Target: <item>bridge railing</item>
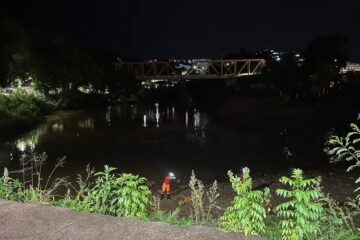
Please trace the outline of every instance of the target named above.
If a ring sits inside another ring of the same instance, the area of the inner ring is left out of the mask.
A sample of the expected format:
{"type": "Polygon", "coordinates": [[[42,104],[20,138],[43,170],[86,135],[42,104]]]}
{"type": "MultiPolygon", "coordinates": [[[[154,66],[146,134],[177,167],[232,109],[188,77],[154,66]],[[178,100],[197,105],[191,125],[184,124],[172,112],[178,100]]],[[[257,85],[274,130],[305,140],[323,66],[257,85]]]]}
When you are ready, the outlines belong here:
{"type": "Polygon", "coordinates": [[[125,70],[135,75],[135,77],[142,81],[147,80],[161,80],[202,79],[222,79],[237,78],[261,73],[266,63],[265,59],[236,59],[232,60],[192,60],[191,62],[169,61],[132,62],[120,61],[113,63],[116,70],[125,70]]]}

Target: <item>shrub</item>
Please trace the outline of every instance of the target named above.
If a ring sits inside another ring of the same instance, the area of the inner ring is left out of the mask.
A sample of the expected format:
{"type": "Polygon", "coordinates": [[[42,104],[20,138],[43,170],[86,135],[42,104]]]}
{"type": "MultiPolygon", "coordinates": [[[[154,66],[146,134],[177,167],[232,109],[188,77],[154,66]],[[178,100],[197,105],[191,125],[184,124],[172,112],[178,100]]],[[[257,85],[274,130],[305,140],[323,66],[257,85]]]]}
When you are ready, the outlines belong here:
{"type": "Polygon", "coordinates": [[[105,164],[104,171],[95,173],[94,176],[97,176],[95,186],[88,190],[80,204],[83,205],[83,209],[90,212],[94,212],[111,215],[122,216],[130,216],[142,218],[146,218],[148,216],[147,212],[147,208],[150,202],[151,193],[148,187],[145,185],[146,179],[141,177],[124,173],[119,176],[111,172],[117,169],[106,165],[105,164]]]}
{"type": "Polygon", "coordinates": [[[191,211],[190,216],[193,221],[197,223],[202,223],[209,222],[211,218],[211,211],[216,205],[217,198],[219,197],[218,189],[217,185],[217,181],[215,180],[212,185],[206,193],[208,199],[208,203],[207,207],[204,207],[204,201],[203,197],[205,192],[205,188],[204,184],[200,180],[196,178],[194,171],[193,170],[190,178],[189,185],[191,192],[191,202],[192,204],[190,209],[191,211]]]}
{"type": "Polygon", "coordinates": [[[7,168],[4,168],[4,172],[2,177],[0,179],[0,198],[2,199],[15,201],[19,201],[21,198],[21,190],[22,184],[19,180],[9,177],[9,174],[7,168]]]}
{"type": "Polygon", "coordinates": [[[174,225],[181,225],[186,226],[193,225],[194,221],[190,218],[182,217],[180,217],[180,208],[177,208],[172,211],[164,212],[166,211],[161,210],[161,206],[160,208],[161,202],[158,196],[153,196],[153,200],[151,203],[152,208],[151,212],[150,219],[154,221],[159,221],[168,223],[174,225]]]}
{"type": "Polygon", "coordinates": [[[29,94],[21,90],[18,90],[13,93],[7,96],[0,94],[0,131],[2,130],[7,133],[11,131],[29,127],[34,125],[40,120],[43,115],[48,113],[54,109],[53,105],[47,102],[42,96],[35,94],[29,94]]]}
{"type": "MultiPolygon", "coordinates": [[[[360,166],[360,130],[357,124],[353,123],[350,125],[351,131],[345,136],[347,137],[342,137],[335,135],[330,136],[327,142],[329,149],[327,153],[335,158],[335,161],[343,160],[356,162],[346,170],[349,172],[355,168],[360,166]]],[[[354,183],[360,183],[360,177],[358,177],[354,183]]],[[[355,192],[358,192],[360,190],[360,186],[359,188],[355,189],[355,192]]],[[[357,195],[357,199],[360,199],[360,194],[357,195]]],[[[360,120],[360,113],[357,119],[360,120]]]]}
{"type": "Polygon", "coordinates": [[[135,176],[131,174],[124,173],[118,178],[117,182],[120,187],[119,191],[117,193],[119,196],[118,200],[117,200],[119,208],[116,212],[116,216],[132,216],[142,218],[144,218],[148,216],[147,212],[147,208],[150,202],[151,192],[147,186],[145,185],[146,179],[142,177],[135,176]]]}
{"type": "Polygon", "coordinates": [[[235,191],[236,195],[230,206],[226,210],[224,214],[220,219],[220,224],[221,228],[227,231],[238,232],[243,232],[247,235],[249,234],[253,235],[257,235],[261,234],[265,232],[265,225],[264,220],[266,217],[266,211],[265,206],[269,204],[270,198],[270,191],[267,187],[264,191],[258,190],[252,190],[252,180],[250,176],[250,171],[247,167],[243,169],[244,178],[244,182],[242,183],[240,178],[236,176],[230,171],[228,171],[228,175],[234,191],[235,191]]]}
{"type": "Polygon", "coordinates": [[[322,196],[322,193],[319,189],[320,180],[312,179],[304,179],[302,169],[294,169],[290,178],[284,176],[279,179],[281,183],[290,187],[290,190],[282,189],[277,189],[275,194],[288,200],[289,201],[279,204],[276,208],[278,217],[281,218],[280,225],[283,240],[313,239],[311,237],[320,232],[320,217],[323,211],[322,205],[319,201],[322,196]]]}
{"type": "Polygon", "coordinates": [[[321,198],[321,201],[324,205],[324,210],[321,215],[320,222],[320,231],[316,239],[323,240],[331,240],[338,239],[336,240],[351,239],[357,239],[353,238],[357,232],[354,222],[354,218],[356,214],[359,214],[359,208],[356,202],[354,207],[354,201],[350,200],[342,206],[337,202],[331,198],[327,195],[321,198]]]}

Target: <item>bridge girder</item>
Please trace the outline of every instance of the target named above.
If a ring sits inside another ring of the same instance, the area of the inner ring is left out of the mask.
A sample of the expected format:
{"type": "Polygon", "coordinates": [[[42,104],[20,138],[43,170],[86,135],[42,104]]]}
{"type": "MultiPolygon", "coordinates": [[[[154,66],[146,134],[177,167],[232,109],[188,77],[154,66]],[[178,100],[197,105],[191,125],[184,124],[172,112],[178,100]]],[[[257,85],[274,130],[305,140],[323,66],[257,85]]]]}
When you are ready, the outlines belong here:
{"type": "Polygon", "coordinates": [[[142,81],[153,80],[167,80],[176,81],[184,79],[185,80],[208,79],[226,79],[239,78],[245,76],[260,74],[266,63],[265,59],[236,59],[232,60],[193,60],[190,64],[186,65],[173,62],[162,61],[140,62],[132,62],[120,61],[113,63],[116,70],[123,70],[128,71],[135,75],[136,78],[142,81]],[[183,65],[183,68],[178,66],[183,65]]]}

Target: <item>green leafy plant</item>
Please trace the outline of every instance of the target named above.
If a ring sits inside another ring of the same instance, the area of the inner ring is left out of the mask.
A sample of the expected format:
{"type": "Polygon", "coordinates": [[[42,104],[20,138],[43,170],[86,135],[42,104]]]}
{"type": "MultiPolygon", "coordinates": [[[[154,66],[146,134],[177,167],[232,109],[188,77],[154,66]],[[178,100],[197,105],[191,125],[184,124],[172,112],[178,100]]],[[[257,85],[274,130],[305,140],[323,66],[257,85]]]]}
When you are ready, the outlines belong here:
{"type": "Polygon", "coordinates": [[[0,179],[0,198],[2,199],[9,200],[18,201],[21,199],[22,189],[22,184],[19,180],[9,177],[9,173],[7,169],[8,168],[4,168],[4,172],[2,177],[0,179]]]}
{"type": "MultiPolygon", "coordinates": [[[[360,166],[360,130],[357,124],[351,123],[350,125],[351,131],[347,133],[346,137],[343,137],[335,135],[330,136],[327,142],[327,146],[330,148],[327,151],[328,154],[334,157],[335,161],[343,160],[350,161],[354,161],[354,164],[350,166],[347,170],[348,172],[360,166]]],[[[356,184],[360,183],[360,177],[358,177],[355,182],[356,184]]],[[[360,191],[360,186],[354,190],[356,192],[360,191]]],[[[360,194],[358,194],[356,199],[360,199],[360,194]]],[[[357,119],[360,120],[360,113],[357,119]]]]}
{"type": "Polygon", "coordinates": [[[150,203],[151,192],[146,184],[145,184],[147,180],[143,177],[139,177],[135,175],[124,173],[117,180],[117,182],[120,187],[119,191],[117,193],[119,197],[117,202],[119,207],[115,214],[118,216],[132,216],[142,218],[148,217],[147,208],[150,203]]]}
{"type": "Polygon", "coordinates": [[[150,202],[151,193],[148,187],[145,184],[147,179],[126,173],[119,175],[112,173],[117,169],[106,165],[103,172],[98,172],[93,175],[97,177],[94,186],[85,193],[85,197],[81,202],[83,209],[90,212],[94,212],[111,215],[122,216],[130,216],[134,217],[145,218],[148,216],[147,212],[147,208],[150,202]]]}
{"type": "Polygon", "coordinates": [[[44,114],[51,112],[54,108],[44,97],[37,93],[28,93],[18,88],[16,91],[10,94],[6,95],[0,94],[0,131],[2,131],[6,134],[11,134],[12,131],[32,126],[38,122],[44,114]]]}
{"type": "Polygon", "coordinates": [[[161,202],[158,196],[153,196],[153,200],[151,203],[152,208],[150,218],[151,220],[156,221],[165,222],[174,225],[183,225],[187,226],[195,224],[192,220],[192,219],[184,217],[180,217],[180,208],[176,208],[175,210],[166,212],[166,211],[161,210],[161,202]]]}
{"type": "Polygon", "coordinates": [[[350,199],[342,206],[328,195],[325,195],[320,199],[324,206],[324,210],[321,215],[320,222],[320,231],[316,237],[316,239],[323,240],[334,240],[351,239],[358,232],[355,226],[355,222],[354,218],[359,212],[359,208],[357,203],[350,199]]]}
{"type": "Polygon", "coordinates": [[[178,222],[180,210],[181,209],[177,208],[173,211],[170,211],[166,213],[165,211],[161,210],[161,202],[158,196],[153,196],[153,200],[151,203],[152,208],[151,219],[157,221],[166,222],[170,224],[175,224],[178,222]]]}
{"type": "Polygon", "coordinates": [[[277,212],[277,216],[281,219],[280,226],[283,240],[289,240],[312,239],[313,236],[320,232],[320,218],[323,211],[322,205],[319,201],[323,194],[322,193],[319,188],[320,181],[316,179],[303,179],[303,171],[300,169],[294,169],[290,178],[284,176],[279,179],[281,183],[288,186],[291,189],[277,189],[275,194],[288,200],[287,201],[278,205],[276,208],[277,212]]]}
{"type": "Polygon", "coordinates": [[[250,171],[248,168],[243,168],[244,180],[243,184],[240,178],[236,176],[229,170],[228,173],[232,187],[236,194],[234,199],[231,204],[226,210],[223,216],[220,217],[220,227],[226,231],[239,232],[244,232],[245,234],[258,235],[265,232],[265,224],[264,220],[266,217],[266,207],[270,201],[270,191],[268,187],[264,191],[258,190],[252,190],[252,180],[250,176],[250,171]]]}

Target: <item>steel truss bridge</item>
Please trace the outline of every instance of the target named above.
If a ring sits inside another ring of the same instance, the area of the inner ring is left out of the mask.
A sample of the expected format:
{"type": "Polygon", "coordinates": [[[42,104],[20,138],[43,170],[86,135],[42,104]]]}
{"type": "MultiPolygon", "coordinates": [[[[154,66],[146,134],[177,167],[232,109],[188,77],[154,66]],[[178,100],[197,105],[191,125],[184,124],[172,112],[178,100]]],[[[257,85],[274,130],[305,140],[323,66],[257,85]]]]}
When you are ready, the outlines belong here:
{"type": "Polygon", "coordinates": [[[211,79],[233,79],[245,76],[255,75],[261,73],[266,63],[265,59],[236,59],[234,60],[201,60],[179,61],[175,60],[171,61],[160,61],[138,62],[134,62],[120,61],[113,63],[116,70],[124,70],[134,74],[136,78],[142,81],[161,80],[175,81],[184,80],[211,79]]]}

